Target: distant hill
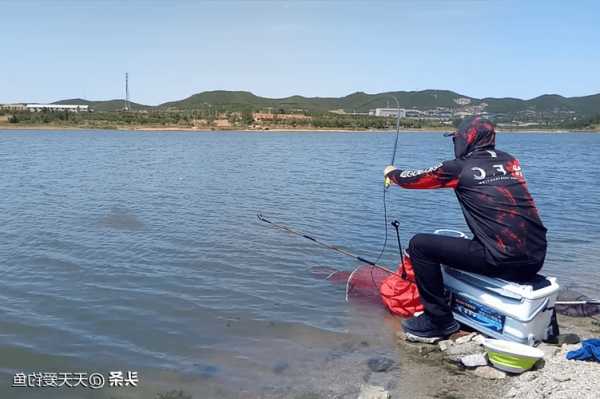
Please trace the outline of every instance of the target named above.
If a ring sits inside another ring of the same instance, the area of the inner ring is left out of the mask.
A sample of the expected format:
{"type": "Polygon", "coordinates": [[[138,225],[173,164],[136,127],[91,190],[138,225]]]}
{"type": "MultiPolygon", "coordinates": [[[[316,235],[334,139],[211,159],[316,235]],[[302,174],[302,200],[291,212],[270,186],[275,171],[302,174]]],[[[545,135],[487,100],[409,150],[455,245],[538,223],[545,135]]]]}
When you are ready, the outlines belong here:
{"type": "Polygon", "coordinates": [[[321,98],[317,97],[311,98],[296,96],[276,99],[256,96],[252,93],[244,91],[208,91],[193,95],[182,100],[164,103],[158,107],[165,108],[190,109],[211,106],[218,106],[248,108],[268,108],[303,109],[311,111],[328,111],[336,108],[339,98],[321,98]]]}
{"type": "Polygon", "coordinates": [[[189,109],[205,107],[209,105],[236,108],[267,108],[302,109],[308,111],[326,111],[342,109],[348,112],[366,112],[370,109],[396,106],[392,96],[398,99],[400,106],[404,108],[429,109],[438,107],[455,108],[460,106],[454,101],[460,98],[471,100],[471,105],[488,104],[487,111],[494,113],[515,113],[520,111],[531,110],[538,112],[571,111],[584,115],[592,115],[600,113],[600,94],[588,96],[567,98],[559,95],[544,95],[528,100],[513,98],[488,98],[478,99],[447,90],[424,90],[420,91],[397,91],[372,94],[357,92],[344,97],[312,97],[294,96],[276,99],[257,96],[252,93],[243,91],[211,91],[199,93],[182,100],[170,102],[159,105],[160,108],[189,109]]]}
{"type": "Polygon", "coordinates": [[[466,98],[473,101],[474,99],[451,91],[441,90],[424,90],[422,91],[398,91],[375,94],[367,94],[363,92],[357,92],[345,97],[341,98],[340,108],[350,111],[364,112],[374,108],[392,107],[396,107],[396,102],[390,97],[395,97],[402,108],[429,109],[439,107],[458,107],[454,100],[460,98],[466,98]]]}
{"type": "Polygon", "coordinates": [[[268,107],[290,109],[301,109],[309,111],[328,111],[338,109],[343,109],[348,112],[365,112],[372,108],[391,107],[396,107],[395,101],[389,96],[395,96],[399,101],[401,107],[423,109],[428,108],[457,106],[452,100],[463,96],[450,91],[430,90],[415,92],[392,92],[376,94],[369,94],[362,92],[357,92],[341,98],[327,97],[312,97],[294,96],[276,99],[257,96],[252,93],[243,91],[211,91],[199,93],[182,100],[164,103],[159,106],[165,108],[188,109],[203,107],[208,105],[249,107],[254,108],[264,108],[268,107]]]}
{"type": "Polygon", "coordinates": [[[529,109],[539,112],[551,112],[555,110],[573,111],[579,114],[587,115],[591,115],[600,113],[600,94],[587,96],[567,98],[559,95],[543,95],[529,100],[525,100],[514,98],[485,98],[480,101],[487,103],[489,112],[500,113],[510,113],[517,112],[529,109]]]}
{"type": "MultiPolygon", "coordinates": [[[[268,108],[290,110],[304,110],[310,112],[324,112],[342,109],[347,112],[366,112],[370,109],[397,106],[391,96],[396,97],[403,108],[428,109],[439,107],[454,108],[460,107],[455,100],[461,98],[470,100],[471,105],[486,103],[488,112],[509,114],[529,110],[540,112],[571,111],[584,116],[600,114],[600,94],[578,97],[565,97],[558,95],[544,95],[528,100],[513,98],[487,98],[479,99],[446,90],[396,91],[373,94],[358,92],[342,97],[312,97],[294,96],[282,98],[270,98],[257,96],[251,92],[218,90],[198,93],[181,100],[163,103],[157,106],[149,106],[131,102],[132,110],[168,109],[187,110],[214,107],[225,110],[258,110],[268,108]]],[[[114,111],[123,110],[124,100],[92,101],[79,99],[57,101],[56,104],[86,104],[97,111],[114,111]]]]}
{"type": "MultiPolygon", "coordinates": [[[[95,111],[104,112],[111,112],[123,110],[125,106],[125,101],[117,99],[112,100],[98,101],[91,101],[83,99],[78,98],[74,99],[70,99],[57,101],[52,104],[62,104],[83,105],[87,105],[95,111]]],[[[130,102],[130,106],[131,110],[138,110],[151,109],[152,107],[146,105],[130,102]]]]}

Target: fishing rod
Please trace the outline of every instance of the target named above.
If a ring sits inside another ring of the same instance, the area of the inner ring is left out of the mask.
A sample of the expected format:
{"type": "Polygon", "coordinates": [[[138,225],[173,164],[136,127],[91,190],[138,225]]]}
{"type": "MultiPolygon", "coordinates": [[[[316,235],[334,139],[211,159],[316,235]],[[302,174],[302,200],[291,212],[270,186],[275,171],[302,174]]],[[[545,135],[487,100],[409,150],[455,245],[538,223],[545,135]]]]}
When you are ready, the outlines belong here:
{"type": "Polygon", "coordinates": [[[259,221],[269,224],[272,227],[309,240],[315,243],[315,244],[324,248],[332,250],[346,256],[351,257],[359,261],[367,264],[371,266],[382,270],[388,273],[397,275],[401,277],[401,275],[391,270],[387,267],[377,264],[377,263],[364,258],[351,252],[333,245],[325,243],[315,238],[300,231],[296,230],[284,225],[275,223],[264,217],[261,213],[257,213],[257,217],[259,221]]]}
{"type": "Polygon", "coordinates": [[[555,301],[555,305],[600,305],[600,299],[592,299],[594,300],[590,300],[570,301],[555,301]]]}
{"type": "MultiPolygon", "coordinates": [[[[391,270],[387,267],[378,264],[387,246],[388,236],[388,228],[387,224],[388,220],[386,198],[386,192],[392,182],[387,178],[385,178],[383,188],[384,221],[385,227],[385,236],[383,245],[375,261],[371,261],[362,257],[333,245],[327,244],[299,231],[290,228],[284,225],[274,223],[264,217],[261,213],[257,213],[257,217],[259,221],[266,223],[273,227],[287,232],[291,234],[305,238],[324,248],[332,250],[346,256],[351,257],[359,261],[394,275],[405,278],[405,276],[391,270]]],[[[392,166],[395,162],[399,137],[400,121],[400,103],[396,97],[390,95],[397,105],[396,132],[391,164],[392,166]]],[[[399,246],[401,259],[403,258],[401,243],[398,229],[399,223],[395,220],[392,224],[395,228],[399,246]]]]}
{"type": "Polygon", "coordinates": [[[390,96],[395,100],[397,107],[397,111],[396,130],[396,134],[394,147],[392,159],[391,164],[392,166],[395,162],[395,160],[397,149],[399,135],[400,121],[400,105],[398,99],[394,96],[390,96]]]}
{"type": "MultiPolygon", "coordinates": [[[[399,140],[400,118],[400,104],[398,100],[395,96],[389,96],[396,102],[397,108],[396,129],[396,133],[393,151],[392,157],[390,165],[394,165],[397,152],[398,140],[399,140]]],[[[385,177],[384,184],[384,188],[387,189],[391,184],[391,183],[390,179],[386,178],[385,177]]]]}

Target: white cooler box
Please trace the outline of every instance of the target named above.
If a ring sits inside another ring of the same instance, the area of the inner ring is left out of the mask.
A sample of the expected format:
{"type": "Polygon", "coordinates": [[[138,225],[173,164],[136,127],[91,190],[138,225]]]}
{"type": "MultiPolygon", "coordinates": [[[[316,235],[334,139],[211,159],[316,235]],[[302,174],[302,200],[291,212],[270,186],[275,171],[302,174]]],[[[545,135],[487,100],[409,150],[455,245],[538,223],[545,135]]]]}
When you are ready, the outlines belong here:
{"type": "Polygon", "coordinates": [[[443,271],[445,286],[450,296],[452,310],[456,320],[484,334],[495,338],[508,340],[529,345],[534,345],[559,333],[554,310],[554,304],[558,295],[559,287],[555,278],[538,275],[528,286],[499,279],[462,271],[444,266],[443,271]]]}

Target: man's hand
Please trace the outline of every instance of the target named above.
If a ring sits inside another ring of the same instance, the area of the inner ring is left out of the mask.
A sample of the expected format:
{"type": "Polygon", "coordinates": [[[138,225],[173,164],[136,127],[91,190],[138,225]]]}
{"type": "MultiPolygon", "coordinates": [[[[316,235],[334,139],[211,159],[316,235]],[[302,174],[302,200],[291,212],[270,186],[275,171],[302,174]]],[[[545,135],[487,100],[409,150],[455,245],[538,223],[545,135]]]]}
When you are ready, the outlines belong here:
{"type": "Polygon", "coordinates": [[[384,170],[384,185],[386,189],[392,185],[394,183],[386,176],[390,173],[397,169],[392,165],[388,165],[384,170]]]}
{"type": "Polygon", "coordinates": [[[391,165],[388,165],[384,170],[384,177],[387,177],[388,174],[393,171],[397,169],[395,166],[391,165]]]}

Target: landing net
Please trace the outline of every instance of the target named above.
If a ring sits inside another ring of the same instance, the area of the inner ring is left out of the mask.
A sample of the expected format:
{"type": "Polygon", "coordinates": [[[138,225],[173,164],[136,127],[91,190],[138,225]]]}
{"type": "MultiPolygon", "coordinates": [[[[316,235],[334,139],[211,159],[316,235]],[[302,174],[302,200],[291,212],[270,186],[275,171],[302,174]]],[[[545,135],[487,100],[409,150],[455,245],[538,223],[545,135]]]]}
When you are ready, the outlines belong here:
{"type": "Polygon", "coordinates": [[[353,300],[364,302],[381,302],[380,292],[380,288],[384,280],[392,274],[392,273],[370,265],[359,265],[353,272],[349,274],[346,284],[346,301],[350,302],[353,300]]]}

